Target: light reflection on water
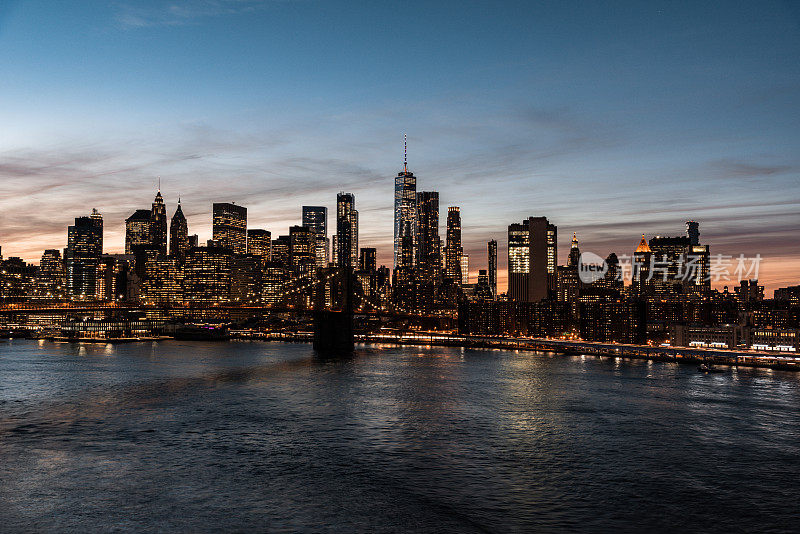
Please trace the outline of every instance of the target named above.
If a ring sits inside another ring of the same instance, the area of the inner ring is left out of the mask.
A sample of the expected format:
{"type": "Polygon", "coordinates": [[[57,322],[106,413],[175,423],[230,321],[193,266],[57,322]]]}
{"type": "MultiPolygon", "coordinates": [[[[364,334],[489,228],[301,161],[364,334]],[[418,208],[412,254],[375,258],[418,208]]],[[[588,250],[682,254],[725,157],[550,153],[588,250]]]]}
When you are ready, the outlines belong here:
{"type": "Polygon", "coordinates": [[[309,346],[253,342],[215,343],[164,342],[105,345],[13,341],[0,345],[0,521],[3,530],[69,530],[214,531],[230,529],[292,531],[393,531],[668,530],[679,520],[683,530],[726,531],[788,529],[794,525],[792,502],[799,489],[800,381],[795,374],[740,368],[713,375],[699,374],[694,366],[613,358],[432,347],[360,346],[354,359],[317,361],[309,346]]]}

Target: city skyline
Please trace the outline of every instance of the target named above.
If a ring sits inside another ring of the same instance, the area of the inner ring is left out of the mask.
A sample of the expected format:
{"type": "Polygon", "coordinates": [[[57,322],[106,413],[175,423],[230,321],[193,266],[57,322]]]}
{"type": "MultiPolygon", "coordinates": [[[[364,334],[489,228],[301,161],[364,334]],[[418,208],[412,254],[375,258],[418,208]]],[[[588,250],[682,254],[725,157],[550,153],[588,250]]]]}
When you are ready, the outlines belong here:
{"type": "Polygon", "coordinates": [[[64,227],[94,206],[104,214],[106,251],[122,252],[125,217],[149,204],[159,175],[170,218],[180,195],[189,227],[198,229],[202,241],[210,237],[210,209],[212,202],[236,202],[249,208],[249,226],[278,233],[299,222],[299,205],[320,205],[332,210],[337,191],[352,191],[358,199],[361,243],[378,249],[378,263],[392,266],[392,180],[402,168],[401,133],[409,132],[409,167],[422,190],[439,191],[441,207],[459,205],[463,214],[464,254],[470,256],[471,280],[485,267],[486,241],[498,239],[499,286],[505,288],[505,227],[529,216],[545,216],[563,230],[558,264],[566,262],[567,236],[576,231],[585,249],[601,255],[632,252],[641,235],[678,235],[685,220],[699,220],[713,254],[762,254],[760,280],[768,290],[796,283],[800,254],[796,242],[798,205],[797,79],[798,13],[790,4],[655,7],[621,3],[609,8],[573,4],[543,9],[512,4],[492,11],[482,4],[460,4],[461,25],[450,24],[451,5],[411,5],[402,11],[375,4],[343,8],[334,4],[207,1],[93,6],[79,3],[69,15],[54,13],[38,2],[10,2],[0,9],[0,43],[10,52],[0,62],[14,84],[2,86],[4,132],[0,133],[0,239],[4,252],[37,263],[43,250],[64,246],[64,227]],[[383,33],[399,25],[411,32],[408,42],[387,43],[383,33]]]}

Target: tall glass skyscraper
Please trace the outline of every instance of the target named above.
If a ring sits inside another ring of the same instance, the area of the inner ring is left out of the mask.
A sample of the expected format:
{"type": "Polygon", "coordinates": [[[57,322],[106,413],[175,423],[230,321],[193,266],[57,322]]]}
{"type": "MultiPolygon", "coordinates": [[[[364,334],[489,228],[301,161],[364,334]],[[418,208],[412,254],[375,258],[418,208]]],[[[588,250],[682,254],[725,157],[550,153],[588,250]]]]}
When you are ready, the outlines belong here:
{"type": "Polygon", "coordinates": [[[337,238],[336,242],[337,250],[337,265],[344,267],[353,267],[357,265],[358,257],[358,213],[355,207],[355,198],[353,194],[344,192],[337,195],[337,238]]]}
{"type": "Polygon", "coordinates": [[[487,245],[488,261],[488,283],[491,289],[493,299],[497,298],[497,240],[490,240],[487,245]]]}
{"type": "Polygon", "coordinates": [[[323,267],[327,265],[329,261],[328,250],[327,223],[327,208],[323,206],[302,206],[302,226],[307,227],[314,234],[315,240],[315,252],[316,266],[323,267]]]}
{"type": "Polygon", "coordinates": [[[407,169],[407,144],[404,137],[404,160],[403,169],[395,178],[394,205],[394,267],[413,267],[415,254],[414,250],[417,221],[416,177],[407,169]]]}
{"type": "Polygon", "coordinates": [[[458,284],[462,283],[461,257],[463,253],[461,234],[461,225],[460,208],[452,205],[448,210],[446,233],[445,262],[445,276],[451,279],[458,284]]]}

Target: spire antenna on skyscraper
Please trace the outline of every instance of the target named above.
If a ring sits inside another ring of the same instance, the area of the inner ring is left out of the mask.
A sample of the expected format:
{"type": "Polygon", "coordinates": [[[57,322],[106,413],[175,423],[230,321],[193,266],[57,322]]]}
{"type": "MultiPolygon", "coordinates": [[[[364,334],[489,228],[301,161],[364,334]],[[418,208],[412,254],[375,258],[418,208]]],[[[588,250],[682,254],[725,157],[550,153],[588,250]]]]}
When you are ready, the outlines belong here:
{"type": "Polygon", "coordinates": [[[404,133],[404,172],[407,172],[407,134],[404,133]]]}

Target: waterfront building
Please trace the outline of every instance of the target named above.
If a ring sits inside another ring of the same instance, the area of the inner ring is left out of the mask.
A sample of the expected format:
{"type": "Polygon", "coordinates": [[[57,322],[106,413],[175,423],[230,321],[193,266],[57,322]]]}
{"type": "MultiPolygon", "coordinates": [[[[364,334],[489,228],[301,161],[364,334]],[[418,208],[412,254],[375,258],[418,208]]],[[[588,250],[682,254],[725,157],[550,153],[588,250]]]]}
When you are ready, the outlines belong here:
{"type": "Polygon", "coordinates": [[[213,240],[217,241],[220,247],[227,249],[236,254],[245,254],[247,251],[247,208],[231,203],[213,203],[213,228],[212,228],[213,240]]]}

